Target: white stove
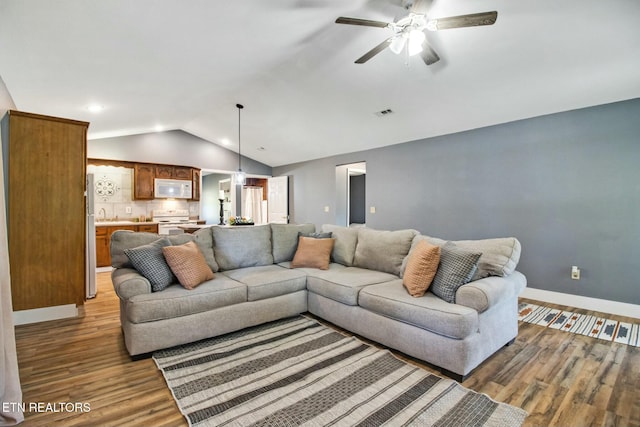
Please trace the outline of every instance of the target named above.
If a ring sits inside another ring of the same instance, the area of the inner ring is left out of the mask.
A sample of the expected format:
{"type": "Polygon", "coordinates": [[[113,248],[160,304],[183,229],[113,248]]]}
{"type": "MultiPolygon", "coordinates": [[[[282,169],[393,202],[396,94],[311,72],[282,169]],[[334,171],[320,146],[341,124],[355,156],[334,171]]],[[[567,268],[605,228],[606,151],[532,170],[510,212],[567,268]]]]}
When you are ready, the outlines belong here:
{"type": "Polygon", "coordinates": [[[189,220],[189,211],[186,209],[177,209],[175,210],[154,210],[152,216],[152,220],[158,223],[158,234],[163,235],[181,234],[185,231],[177,227],[178,225],[189,224],[193,224],[197,223],[197,220],[189,220]]]}

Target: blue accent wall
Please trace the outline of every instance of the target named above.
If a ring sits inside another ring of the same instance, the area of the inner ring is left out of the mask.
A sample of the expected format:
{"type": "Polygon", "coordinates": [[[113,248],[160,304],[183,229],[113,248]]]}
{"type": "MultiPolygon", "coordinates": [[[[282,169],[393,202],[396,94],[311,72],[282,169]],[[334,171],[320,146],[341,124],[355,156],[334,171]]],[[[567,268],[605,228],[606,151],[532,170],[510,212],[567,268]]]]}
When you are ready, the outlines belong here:
{"type": "Polygon", "coordinates": [[[452,240],[515,236],[521,241],[523,249],[518,269],[528,277],[529,287],[640,305],[640,281],[637,276],[640,257],[640,98],[616,103],[538,117],[469,131],[274,168],[273,175],[291,175],[290,212],[293,223],[311,222],[317,225],[334,222],[336,165],[359,161],[367,162],[366,209],[366,226],[381,229],[415,228],[425,234],[452,240]],[[581,267],[581,281],[570,280],[571,265],[581,267]],[[376,208],[376,214],[368,213],[371,206],[376,208]],[[330,206],[330,212],[324,212],[323,206],[330,206]]]}

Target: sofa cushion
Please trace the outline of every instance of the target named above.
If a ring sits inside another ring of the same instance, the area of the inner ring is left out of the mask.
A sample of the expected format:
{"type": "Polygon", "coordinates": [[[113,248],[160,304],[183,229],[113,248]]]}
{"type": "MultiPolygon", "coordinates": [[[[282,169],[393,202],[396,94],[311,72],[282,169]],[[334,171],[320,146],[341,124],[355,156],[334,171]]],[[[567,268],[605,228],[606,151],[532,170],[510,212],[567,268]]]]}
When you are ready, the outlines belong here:
{"type": "Polygon", "coordinates": [[[166,261],[169,266],[181,285],[187,289],[193,289],[205,281],[214,279],[214,275],[207,263],[198,246],[195,242],[191,241],[182,245],[174,246],[168,246],[161,248],[166,261]]]}
{"type": "Polygon", "coordinates": [[[322,227],[322,232],[332,232],[332,237],[336,239],[332,252],[331,259],[333,262],[348,266],[353,266],[355,252],[358,236],[358,229],[345,227],[329,224],[324,224],[322,227]]]}
{"type": "Polygon", "coordinates": [[[457,246],[462,249],[475,252],[481,252],[482,255],[478,261],[478,269],[473,280],[484,277],[491,276],[499,276],[503,277],[512,274],[519,262],[521,251],[521,245],[517,238],[511,237],[499,238],[475,240],[460,240],[452,242],[457,246]]]}
{"type": "Polygon", "coordinates": [[[409,252],[413,239],[418,233],[416,230],[383,231],[365,228],[359,228],[353,266],[390,273],[399,276],[403,261],[409,252]]]}
{"type": "Polygon", "coordinates": [[[306,277],[305,273],[301,271],[284,268],[278,265],[271,265],[267,266],[258,266],[226,271],[222,274],[232,279],[243,284],[247,287],[247,301],[255,301],[292,293],[306,288],[306,277]]]}
{"type": "Polygon", "coordinates": [[[482,253],[463,250],[450,242],[441,247],[440,263],[431,288],[431,292],[450,303],[455,303],[456,292],[459,287],[469,282],[472,278],[477,268],[477,263],[482,253]]]}
{"type": "Polygon", "coordinates": [[[369,286],[362,289],[359,296],[359,305],[364,308],[387,317],[425,329],[438,334],[457,339],[462,339],[478,331],[479,323],[478,313],[474,309],[460,305],[447,303],[431,293],[426,293],[424,297],[414,298],[407,293],[402,284],[402,280],[396,280],[391,282],[369,286]]]}
{"type": "Polygon", "coordinates": [[[291,263],[291,268],[299,268],[303,267],[310,268],[317,268],[323,270],[327,270],[329,267],[331,253],[334,245],[335,239],[331,238],[318,238],[299,236],[299,243],[295,255],[291,263]]]}
{"type": "Polygon", "coordinates": [[[167,263],[163,255],[163,247],[172,245],[167,238],[159,238],[150,243],[133,248],[125,249],[124,252],[129,258],[132,265],[141,275],[148,279],[154,292],[162,291],[176,280],[175,276],[167,263]]]}
{"type": "Polygon", "coordinates": [[[307,289],[312,292],[345,304],[354,306],[358,304],[358,294],[363,287],[374,284],[391,281],[397,279],[397,276],[387,273],[355,267],[347,267],[341,268],[339,265],[331,264],[329,270],[303,269],[307,275],[307,289]]]}
{"type": "Polygon", "coordinates": [[[421,241],[412,252],[408,261],[406,270],[403,279],[403,284],[412,297],[422,297],[430,286],[437,271],[440,260],[440,254],[441,250],[439,246],[433,245],[425,241],[421,241]]]}
{"type": "MultiPolygon", "coordinates": [[[[133,267],[128,256],[124,252],[124,250],[137,247],[151,243],[162,237],[154,233],[140,232],[136,232],[128,230],[117,230],[111,234],[110,251],[112,267],[117,268],[129,268],[133,267]]],[[[180,245],[190,241],[194,240],[194,236],[190,234],[182,234],[178,235],[166,236],[172,245],[180,245]]]]}
{"type": "MultiPolygon", "coordinates": [[[[515,270],[518,264],[521,253],[521,245],[517,238],[511,237],[497,238],[474,240],[463,240],[451,241],[460,248],[471,251],[481,252],[482,254],[478,262],[478,268],[472,279],[473,280],[489,276],[498,276],[503,277],[512,274],[515,270]]],[[[417,235],[414,239],[411,250],[413,250],[419,241],[426,240],[432,244],[439,246],[443,246],[447,241],[439,238],[421,235],[417,235]]]]}
{"type": "MultiPolygon", "coordinates": [[[[222,275],[218,275],[214,280],[206,281],[193,290],[188,290],[178,284],[171,285],[162,292],[137,295],[133,296],[124,302],[126,307],[125,311],[128,319],[133,323],[141,323],[174,318],[207,311],[234,304],[245,302],[247,297],[247,291],[246,286],[222,275]]],[[[193,325],[193,327],[206,327],[206,325],[193,325]]]]}
{"type": "Polygon", "coordinates": [[[212,227],[208,227],[198,230],[193,233],[194,240],[197,244],[207,263],[207,264],[214,273],[218,271],[219,267],[215,259],[213,248],[213,236],[212,227]]]}
{"type": "Polygon", "coordinates": [[[213,245],[215,258],[221,270],[229,270],[247,267],[269,265],[273,264],[271,236],[271,229],[270,225],[252,226],[212,227],[213,237],[214,240],[213,245]]]}
{"type": "Polygon", "coordinates": [[[315,224],[270,224],[272,236],[272,251],[275,264],[276,263],[291,261],[295,253],[298,243],[298,239],[299,233],[315,233],[315,224]]]}

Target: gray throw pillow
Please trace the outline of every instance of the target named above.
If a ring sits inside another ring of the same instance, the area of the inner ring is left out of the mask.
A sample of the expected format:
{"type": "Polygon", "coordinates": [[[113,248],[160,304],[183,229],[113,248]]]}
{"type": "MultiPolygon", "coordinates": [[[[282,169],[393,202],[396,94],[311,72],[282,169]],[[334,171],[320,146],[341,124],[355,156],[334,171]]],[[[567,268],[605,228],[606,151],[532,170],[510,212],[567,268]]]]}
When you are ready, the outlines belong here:
{"type": "Polygon", "coordinates": [[[149,244],[140,246],[135,248],[125,249],[124,252],[129,258],[134,268],[142,275],[149,280],[153,292],[162,291],[177,280],[167,263],[162,252],[162,248],[166,246],[172,246],[168,238],[161,238],[149,244]]]}
{"type": "Polygon", "coordinates": [[[299,232],[298,234],[298,238],[301,236],[319,239],[328,238],[332,238],[332,232],[321,232],[307,233],[299,232]]]}
{"type": "Polygon", "coordinates": [[[479,259],[482,254],[478,252],[463,251],[450,242],[447,242],[441,249],[440,263],[432,284],[430,291],[447,302],[451,303],[455,303],[455,297],[457,289],[471,280],[477,268],[477,264],[479,259]]]}

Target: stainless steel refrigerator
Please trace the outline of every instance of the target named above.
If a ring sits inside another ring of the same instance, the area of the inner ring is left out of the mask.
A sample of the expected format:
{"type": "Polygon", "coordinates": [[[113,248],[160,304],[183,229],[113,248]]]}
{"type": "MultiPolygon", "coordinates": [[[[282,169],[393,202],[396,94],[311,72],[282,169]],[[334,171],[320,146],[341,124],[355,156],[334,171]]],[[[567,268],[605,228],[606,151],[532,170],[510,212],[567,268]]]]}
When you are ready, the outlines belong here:
{"type": "Polygon", "coordinates": [[[94,198],[94,174],[87,174],[85,198],[86,202],[86,211],[87,215],[86,222],[86,298],[94,298],[97,292],[96,259],[96,238],[95,221],[94,198]]]}

